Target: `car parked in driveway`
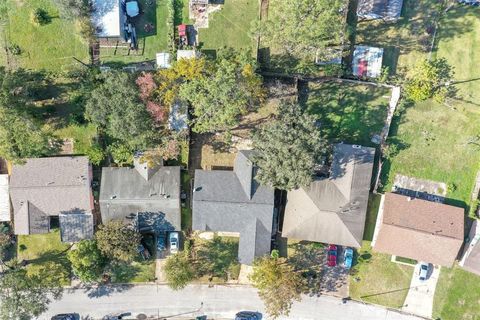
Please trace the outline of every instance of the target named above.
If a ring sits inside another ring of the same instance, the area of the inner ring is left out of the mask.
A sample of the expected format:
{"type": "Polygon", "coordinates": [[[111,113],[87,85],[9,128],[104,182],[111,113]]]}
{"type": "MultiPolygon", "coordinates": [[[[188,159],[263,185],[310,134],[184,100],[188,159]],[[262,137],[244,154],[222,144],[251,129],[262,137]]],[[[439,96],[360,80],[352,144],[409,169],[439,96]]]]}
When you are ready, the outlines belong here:
{"type": "Polygon", "coordinates": [[[423,281],[427,280],[428,277],[429,265],[430,264],[423,262],[420,263],[419,274],[419,280],[423,281]]]}
{"type": "Polygon", "coordinates": [[[333,267],[337,265],[337,259],[338,249],[336,245],[332,245],[332,244],[328,246],[327,253],[327,264],[329,267],[333,267]]]}
{"type": "Polygon", "coordinates": [[[67,314],[58,314],[51,317],[51,320],[75,320],[79,319],[79,318],[78,314],[73,313],[69,313],[67,314]]]}
{"type": "Polygon", "coordinates": [[[169,240],[170,252],[174,254],[178,252],[179,248],[179,233],[175,231],[174,232],[170,232],[169,236],[169,240]]]}
{"type": "Polygon", "coordinates": [[[257,312],[247,311],[240,311],[242,312],[238,312],[235,317],[235,320],[261,320],[261,314],[257,312]]]}
{"type": "Polygon", "coordinates": [[[344,261],[343,263],[345,268],[350,269],[352,265],[354,253],[352,248],[345,248],[344,255],[344,261]]]}

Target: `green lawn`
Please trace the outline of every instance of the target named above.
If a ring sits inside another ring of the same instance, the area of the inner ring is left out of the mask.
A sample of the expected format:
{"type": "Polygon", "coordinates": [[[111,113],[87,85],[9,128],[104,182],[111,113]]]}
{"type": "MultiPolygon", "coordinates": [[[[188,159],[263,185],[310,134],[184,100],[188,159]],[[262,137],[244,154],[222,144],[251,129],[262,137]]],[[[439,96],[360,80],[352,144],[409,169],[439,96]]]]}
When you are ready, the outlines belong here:
{"type": "Polygon", "coordinates": [[[156,260],[154,258],[145,261],[138,259],[130,263],[117,263],[111,264],[108,269],[111,276],[111,283],[141,283],[154,281],[155,275],[156,260]]]}
{"type": "MultiPolygon", "coordinates": [[[[71,274],[71,267],[66,255],[70,245],[65,243],[61,242],[59,229],[55,229],[46,234],[24,235],[18,235],[17,252],[18,261],[27,260],[29,264],[27,265],[28,271],[34,274],[42,267],[51,267],[52,263],[59,266],[64,273],[71,274]]],[[[68,285],[70,281],[64,281],[63,285],[68,285]]]]}
{"type": "Polygon", "coordinates": [[[244,48],[254,49],[255,42],[250,38],[248,34],[251,26],[251,22],[258,16],[259,5],[258,0],[226,0],[221,10],[210,14],[209,19],[209,28],[199,30],[199,41],[202,50],[215,50],[223,47],[244,48]]]}
{"type": "Polygon", "coordinates": [[[334,82],[316,83],[310,82],[308,85],[308,97],[306,104],[309,111],[318,115],[320,122],[322,132],[330,141],[343,141],[347,143],[358,144],[366,146],[376,146],[370,141],[374,134],[380,134],[385,123],[390,95],[390,90],[388,89],[371,86],[348,83],[338,83],[334,82]]]}
{"type": "Polygon", "coordinates": [[[100,48],[101,53],[100,58],[103,63],[110,63],[114,62],[123,63],[129,63],[146,61],[155,59],[156,53],[166,51],[167,49],[167,27],[166,23],[167,17],[167,0],[154,0],[156,1],[139,0],[140,6],[143,13],[139,17],[135,18],[135,23],[138,37],[139,47],[139,51],[136,53],[132,51],[129,55],[128,49],[119,49],[116,53],[114,48],[100,48]],[[150,24],[154,26],[153,31],[149,32],[145,31],[145,25],[150,24]],[[146,3],[154,3],[150,5],[146,3]]]}
{"type": "Polygon", "coordinates": [[[77,32],[74,22],[65,20],[58,17],[58,11],[53,3],[53,0],[30,0],[26,1],[6,0],[10,3],[8,34],[9,43],[18,45],[22,51],[22,55],[14,57],[16,67],[20,67],[36,69],[61,70],[78,63],[73,60],[74,57],[85,62],[89,62],[88,50],[88,46],[81,38],[77,32]],[[37,26],[31,23],[30,15],[37,7],[46,10],[52,18],[51,23],[43,26],[37,26]]]}
{"type": "Polygon", "coordinates": [[[439,318],[442,320],[477,320],[479,316],[480,304],[479,296],[480,294],[480,275],[479,277],[456,266],[452,268],[442,268],[435,292],[435,296],[433,308],[433,319],[439,318]]]}
{"type": "Polygon", "coordinates": [[[375,194],[370,194],[364,234],[364,240],[362,248],[358,250],[350,278],[350,296],[354,299],[382,305],[394,308],[400,308],[403,304],[407,294],[414,268],[390,262],[391,256],[383,254],[372,252],[371,241],[372,240],[381,197],[375,194]]]}
{"type": "Polygon", "coordinates": [[[86,154],[88,150],[92,145],[92,143],[97,135],[97,132],[95,126],[91,124],[83,125],[79,125],[71,124],[56,131],[56,135],[60,138],[67,139],[65,138],[73,139],[74,143],[74,148],[73,150],[75,154],[86,154]]]}
{"type": "Polygon", "coordinates": [[[421,0],[404,0],[401,18],[397,23],[389,23],[381,21],[361,21],[356,26],[355,43],[369,45],[384,48],[383,64],[390,67],[392,74],[396,71],[402,72],[404,68],[409,68],[415,64],[419,59],[426,57],[432,41],[434,21],[439,17],[442,5],[442,1],[421,0]]]}

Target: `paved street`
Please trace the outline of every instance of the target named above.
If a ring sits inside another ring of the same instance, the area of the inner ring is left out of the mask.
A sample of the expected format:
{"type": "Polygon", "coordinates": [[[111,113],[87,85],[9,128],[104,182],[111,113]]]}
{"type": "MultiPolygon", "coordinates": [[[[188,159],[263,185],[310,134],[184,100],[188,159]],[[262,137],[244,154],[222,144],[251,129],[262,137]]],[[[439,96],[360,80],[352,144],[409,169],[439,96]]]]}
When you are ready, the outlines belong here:
{"type": "MultiPolygon", "coordinates": [[[[134,320],[136,315],[143,313],[149,316],[156,316],[162,318],[173,318],[203,315],[217,319],[233,319],[235,312],[242,310],[250,310],[263,312],[263,305],[256,294],[256,290],[247,286],[215,286],[210,288],[205,285],[191,285],[182,291],[176,292],[163,285],[140,285],[127,287],[101,287],[97,289],[70,289],[65,291],[62,299],[51,304],[48,312],[39,319],[49,319],[53,314],[68,312],[78,312],[82,319],[98,319],[107,314],[122,312],[131,312],[134,320]]],[[[283,319],[293,319],[297,320],[308,319],[335,320],[414,320],[419,318],[402,314],[379,307],[350,301],[345,304],[339,299],[327,296],[319,297],[304,297],[302,301],[294,304],[290,316],[283,319]]],[[[268,319],[264,315],[264,320],[268,319]]]]}

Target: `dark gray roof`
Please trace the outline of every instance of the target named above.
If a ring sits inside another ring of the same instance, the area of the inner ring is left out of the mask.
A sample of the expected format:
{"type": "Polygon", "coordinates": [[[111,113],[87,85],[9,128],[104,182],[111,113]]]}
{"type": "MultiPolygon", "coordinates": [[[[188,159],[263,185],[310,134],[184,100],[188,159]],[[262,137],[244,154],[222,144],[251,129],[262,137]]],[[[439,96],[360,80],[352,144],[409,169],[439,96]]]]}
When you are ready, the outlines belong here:
{"type": "Polygon", "coordinates": [[[61,240],[64,242],[75,242],[79,241],[83,239],[93,239],[93,217],[91,214],[73,213],[67,214],[61,214],[59,217],[60,224],[61,240]]]}
{"type": "Polygon", "coordinates": [[[258,185],[254,179],[255,168],[251,160],[252,151],[240,151],[236,156],[234,171],[212,171],[196,170],[193,199],[193,230],[240,233],[239,251],[238,255],[240,263],[251,264],[255,257],[269,253],[272,230],[274,206],[274,190],[269,188],[258,185]]]}
{"type": "Polygon", "coordinates": [[[375,19],[396,20],[400,18],[400,16],[403,4],[403,0],[358,0],[357,14],[359,18],[368,19],[375,19]]]}
{"type": "Polygon", "coordinates": [[[162,220],[165,224],[165,229],[171,230],[173,227],[176,231],[181,229],[180,199],[180,167],[176,166],[169,167],[158,167],[147,181],[135,168],[130,168],[106,167],[102,169],[102,173],[100,197],[100,208],[103,222],[115,219],[136,219],[137,213],[150,213],[154,215],[162,216],[162,220]]]}
{"type": "Polygon", "coordinates": [[[362,241],[375,152],[374,148],[343,144],[337,144],[334,148],[334,155],[329,178],[316,179],[309,187],[296,189],[288,193],[282,232],[284,237],[355,247],[360,247],[362,241]]]}
{"type": "Polygon", "coordinates": [[[47,158],[27,159],[25,165],[13,165],[10,181],[10,195],[14,212],[15,234],[27,234],[48,232],[47,224],[50,216],[56,216],[70,212],[91,214],[93,207],[93,199],[91,191],[91,168],[87,157],[51,157],[47,158]]]}

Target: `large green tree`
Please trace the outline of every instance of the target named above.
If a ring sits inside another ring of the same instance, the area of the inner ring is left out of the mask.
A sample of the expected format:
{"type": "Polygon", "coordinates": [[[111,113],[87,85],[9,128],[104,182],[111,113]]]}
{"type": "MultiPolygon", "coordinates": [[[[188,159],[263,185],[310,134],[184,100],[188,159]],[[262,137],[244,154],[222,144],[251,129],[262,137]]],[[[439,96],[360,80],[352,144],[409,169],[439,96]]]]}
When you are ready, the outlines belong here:
{"type": "Polygon", "coordinates": [[[324,144],[321,138],[319,130],[316,126],[316,117],[305,112],[301,106],[296,103],[288,103],[284,102],[280,104],[277,117],[272,121],[266,124],[253,134],[253,145],[257,152],[254,160],[259,168],[256,178],[260,183],[276,188],[284,190],[290,190],[303,186],[307,186],[311,183],[314,166],[318,163],[319,158],[322,154],[324,144]]]}
{"type": "Polygon", "coordinates": [[[102,274],[104,268],[106,263],[106,260],[97,246],[97,242],[94,240],[83,240],[76,244],[76,248],[68,252],[68,258],[71,263],[74,274],[78,276],[81,281],[86,282],[93,282],[97,281],[102,274]]]}
{"type": "Polygon", "coordinates": [[[345,24],[343,20],[346,2],[341,0],[271,0],[268,19],[260,21],[256,21],[252,27],[252,32],[254,36],[260,36],[262,44],[272,46],[281,53],[301,58],[307,58],[313,61],[316,53],[323,54],[329,53],[326,48],[333,45],[340,45],[345,28],[345,24]]]}
{"type": "Polygon", "coordinates": [[[419,62],[411,71],[407,76],[407,80],[405,86],[405,93],[408,98],[416,102],[432,98],[439,102],[443,102],[446,98],[455,95],[455,87],[449,86],[449,82],[453,80],[453,69],[443,57],[442,59],[430,60],[426,59],[419,62]]]}
{"type": "Polygon", "coordinates": [[[183,251],[176,254],[169,256],[166,261],[164,266],[164,270],[168,286],[174,290],[180,290],[182,289],[195,278],[195,274],[192,263],[189,258],[187,252],[183,251]]]}
{"type": "Polygon", "coordinates": [[[179,91],[180,98],[191,103],[193,111],[193,130],[200,133],[230,130],[239,124],[241,116],[254,109],[263,101],[265,94],[260,76],[255,73],[255,62],[249,51],[235,51],[231,49],[224,49],[219,51],[218,56],[211,68],[207,68],[205,73],[186,82],[182,85],[179,91]]]}
{"type": "Polygon", "coordinates": [[[97,125],[100,130],[105,132],[110,137],[133,148],[145,148],[155,143],[156,132],[155,132],[152,120],[144,104],[139,97],[138,89],[132,76],[128,73],[120,71],[110,71],[102,73],[98,77],[98,84],[91,92],[86,104],[85,115],[86,119],[97,125]]]}
{"type": "Polygon", "coordinates": [[[300,301],[302,291],[304,287],[304,281],[300,274],[294,270],[294,267],[288,263],[286,259],[274,256],[270,257],[263,257],[259,258],[254,261],[253,270],[249,277],[254,287],[258,288],[258,293],[265,305],[267,313],[274,319],[283,315],[288,316],[291,307],[294,301],[300,301]]]}
{"type": "Polygon", "coordinates": [[[34,275],[30,274],[22,267],[17,265],[5,270],[0,278],[0,318],[3,320],[27,320],[38,316],[47,310],[48,306],[52,299],[59,299],[62,294],[62,289],[56,279],[52,282],[52,276],[50,270],[42,268],[34,275]]]}
{"type": "Polygon", "coordinates": [[[98,248],[105,257],[121,261],[128,262],[134,259],[138,254],[138,246],[142,236],[135,230],[129,226],[124,224],[122,220],[111,220],[105,224],[101,225],[95,235],[95,240],[96,238],[98,248]]]}

